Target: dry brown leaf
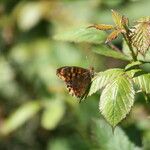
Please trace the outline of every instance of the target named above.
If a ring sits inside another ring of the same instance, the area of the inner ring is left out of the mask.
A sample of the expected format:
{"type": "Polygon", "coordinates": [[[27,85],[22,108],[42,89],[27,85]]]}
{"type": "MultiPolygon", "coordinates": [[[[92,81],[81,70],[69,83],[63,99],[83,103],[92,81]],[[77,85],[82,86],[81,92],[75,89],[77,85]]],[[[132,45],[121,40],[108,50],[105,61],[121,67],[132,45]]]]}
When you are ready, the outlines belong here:
{"type": "Polygon", "coordinates": [[[146,53],[150,45],[150,22],[142,22],[140,23],[139,23],[136,25],[131,29],[130,30],[130,35],[132,44],[143,56],[146,53]]]}

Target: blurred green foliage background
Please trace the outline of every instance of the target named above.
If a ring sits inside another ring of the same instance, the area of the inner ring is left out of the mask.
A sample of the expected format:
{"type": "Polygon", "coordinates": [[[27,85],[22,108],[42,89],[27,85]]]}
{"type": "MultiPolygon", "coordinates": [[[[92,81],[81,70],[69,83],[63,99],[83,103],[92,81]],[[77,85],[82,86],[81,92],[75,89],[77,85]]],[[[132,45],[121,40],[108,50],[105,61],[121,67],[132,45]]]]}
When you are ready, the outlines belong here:
{"type": "MultiPolygon", "coordinates": [[[[134,106],[131,112],[127,117],[120,125],[124,131],[118,128],[113,137],[111,129],[105,122],[100,120],[101,116],[98,109],[99,93],[87,98],[84,102],[79,104],[77,100],[69,95],[63,83],[56,77],[56,68],[66,65],[74,65],[87,68],[91,66],[95,67],[97,72],[114,67],[124,67],[126,62],[120,61],[105,57],[92,53],[92,49],[93,45],[89,43],[82,43],[66,42],[54,40],[53,36],[58,33],[66,31],[71,28],[89,25],[95,23],[112,23],[111,14],[110,9],[115,9],[129,17],[132,20],[149,15],[150,1],[148,0],[58,0],[42,1],[2,0],[0,2],[0,149],[3,150],[67,150],[97,150],[121,150],[124,146],[124,150],[137,149],[141,147],[146,150],[150,150],[150,118],[148,117],[150,113],[149,104],[145,104],[143,95],[138,95],[134,106]],[[121,134],[121,140],[125,143],[118,142],[121,134]],[[127,140],[122,140],[124,138],[127,140]],[[137,145],[137,147],[132,146],[137,145]]],[[[121,49],[121,39],[114,41],[121,49]]]]}

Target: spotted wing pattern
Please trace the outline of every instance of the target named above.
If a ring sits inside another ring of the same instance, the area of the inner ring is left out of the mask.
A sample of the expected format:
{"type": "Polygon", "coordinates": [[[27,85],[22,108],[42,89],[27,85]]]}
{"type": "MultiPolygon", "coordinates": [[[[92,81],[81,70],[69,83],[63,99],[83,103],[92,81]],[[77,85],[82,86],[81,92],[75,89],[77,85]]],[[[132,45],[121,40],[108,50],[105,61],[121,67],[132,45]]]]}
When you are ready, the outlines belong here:
{"type": "Polygon", "coordinates": [[[93,69],[85,69],[80,67],[72,66],[63,66],[65,67],[58,68],[56,73],[58,77],[64,81],[65,81],[68,90],[71,95],[80,98],[84,96],[89,85],[90,85],[91,81],[92,78],[94,73],[93,69]]]}

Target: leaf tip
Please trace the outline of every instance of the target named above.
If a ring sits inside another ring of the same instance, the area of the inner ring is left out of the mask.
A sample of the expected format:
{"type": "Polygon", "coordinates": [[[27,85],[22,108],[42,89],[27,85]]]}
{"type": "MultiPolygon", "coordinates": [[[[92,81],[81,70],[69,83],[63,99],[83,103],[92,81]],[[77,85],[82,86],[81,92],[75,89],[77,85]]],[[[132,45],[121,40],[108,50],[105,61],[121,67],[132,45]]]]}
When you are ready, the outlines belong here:
{"type": "Polygon", "coordinates": [[[111,126],[112,132],[113,136],[115,131],[116,126],[111,126]]]}
{"type": "Polygon", "coordinates": [[[85,28],[87,29],[95,27],[93,26],[95,25],[90,25],[85,28]]]}

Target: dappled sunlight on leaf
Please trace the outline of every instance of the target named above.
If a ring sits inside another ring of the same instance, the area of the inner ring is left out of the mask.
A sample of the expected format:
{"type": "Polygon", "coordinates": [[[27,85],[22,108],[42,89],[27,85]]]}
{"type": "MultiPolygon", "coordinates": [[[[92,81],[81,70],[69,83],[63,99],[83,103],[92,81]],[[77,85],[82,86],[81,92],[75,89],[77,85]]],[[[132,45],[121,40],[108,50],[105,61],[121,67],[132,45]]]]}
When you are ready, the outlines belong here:
{"type": "Polygon", "coordinates": [[[117,77],[122,74],[124,74],[124,73],[123,69],[117,69],[113,68],[115,69],[110,69],[106,71],[102,72],[100,72],[97,74],[95,76],[92,81],[92,82],[88,96],[89,95],[91,95],[99,90],[104,87],[112,81],[117,77]]]}
{"type": "Polygon", "coordinates": [[[133,87],[131,80],[127,78],[123,75],[121,75],[117,77],[113,81],[106,85],[106,86],[102,92],[100,99],[99,107],[100,111],[105,118],[112,127],[115,127],[122,119],[126,117],[126,115],[130,112],[132,105],[133,107],[135,93],[133,87]]]}

